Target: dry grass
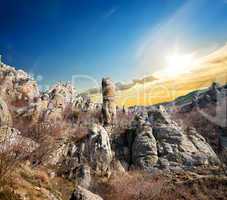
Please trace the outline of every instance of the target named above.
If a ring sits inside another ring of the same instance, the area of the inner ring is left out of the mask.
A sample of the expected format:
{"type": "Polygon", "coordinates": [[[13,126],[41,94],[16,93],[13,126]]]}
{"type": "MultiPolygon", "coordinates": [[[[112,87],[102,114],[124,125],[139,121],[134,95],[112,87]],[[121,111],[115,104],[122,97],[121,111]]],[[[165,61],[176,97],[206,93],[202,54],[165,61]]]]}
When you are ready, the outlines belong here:
{"type": "Polygon", "coordinates": [[[189,127],[195,127],[199,134],[200,133],[202,135],[213,148],[217,153],[219,150],[219,142],[218,137],[219,139],[219,134],[221,130],[219,126],[209,120],[204,116],[200,113],[201,111],[210,115],[211,116],[215,116],[216,112],[216,110],[219,108],[214,104],[210,104],[206,106],[208,107],[198,110],[195,108],[190,112],[186,113],[182,113],[178,112],[172,114],[172,116],[174,120],[184,122],[182,123],[181,123],[186,130],[189,127]]]}
{"type": "Polygon", "coordinates": [[[131,172],[123,174],[117,175],[112,176],[108,182],[102,182],[95,186],[94,185],[93,191],[101,196],[105,199],[112,200],[123,200],[152,199],[155,195],[159,195],[160,191],[161,190],[164,183],[164,181],[161,177],[157,176],[152,176],[144,172],[140,171],[131,171],[131,172]]]}
{"type": "Polygon", "coordinates": [[[114,125],[112,134],[116,135],[120,134],[125,133],[126,130],[131,127],[131,124],[134,118],[134,114],[130,113],[131,112],[125,113],[121,111],[117,111],[116,121],[114,125]]]}

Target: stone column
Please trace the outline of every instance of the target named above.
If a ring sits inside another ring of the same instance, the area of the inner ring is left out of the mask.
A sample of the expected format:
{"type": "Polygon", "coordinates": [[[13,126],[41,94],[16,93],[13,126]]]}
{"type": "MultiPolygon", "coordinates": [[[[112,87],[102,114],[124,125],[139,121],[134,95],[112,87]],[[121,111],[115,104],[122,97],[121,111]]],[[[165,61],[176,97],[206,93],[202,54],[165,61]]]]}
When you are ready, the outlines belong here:
{"type": "Polygon", "coordinates": [[[102,81],[102,94],[103,98],[102,109],[102,113],[103,121],[104,125],[111,125],[114,123],[116,116],[116,111],[115,96],[116,94],[115,90],[115,86],[113,82],[110,78],[103,78],[102,81]]]}

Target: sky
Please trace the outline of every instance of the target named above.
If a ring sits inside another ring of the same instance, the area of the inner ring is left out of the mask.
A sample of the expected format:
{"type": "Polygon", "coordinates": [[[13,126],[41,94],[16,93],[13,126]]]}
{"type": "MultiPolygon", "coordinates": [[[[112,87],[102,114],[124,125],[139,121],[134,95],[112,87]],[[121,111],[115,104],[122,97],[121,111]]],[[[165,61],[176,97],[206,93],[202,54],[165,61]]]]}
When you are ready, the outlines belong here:
{"type": "Polygon", "coordinates": [[[133,79],[149,75],[158,70],[165,68],[165,57],[175,50],[184,53],[194,52],[197,56],[205,55],[224,45],[227,41],[227,0],[38,0],[24,0],[20,1],[14,0],[0,0],[0,52],[3,62],[31,73],[43,87],[61,80],[63,81],[76,79],[76,87],[82,89],[90,87],[96,87],[103,77],[109,76],[116,82],[127,82],[133,79]]]}

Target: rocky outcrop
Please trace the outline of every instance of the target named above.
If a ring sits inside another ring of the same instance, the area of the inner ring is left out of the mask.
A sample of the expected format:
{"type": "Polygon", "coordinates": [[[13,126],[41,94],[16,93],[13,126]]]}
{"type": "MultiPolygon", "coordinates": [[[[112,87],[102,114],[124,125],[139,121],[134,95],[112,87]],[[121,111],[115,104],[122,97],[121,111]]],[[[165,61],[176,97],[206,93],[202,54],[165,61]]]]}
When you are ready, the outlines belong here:
{"type": "Polygon", "coordinates": [[[27,153],[31,153],[33,151],[39,146],[37,143],[30,139],[22,136],[20,132],[16,129],[7,126],[4,126],[0,127],[0,151],[7,151],[15,150],[16,148],[17,152],[19,150],[27,153]]]}
{"type": "Polygon", "coordinates": [[[199,91],[195,93],[194,93],[192,97],[188,97],[189,101],[181,103],[181,102],[176,101],[176,104],[179,104],[180,110],[180,112],[184,113],[191,112],[195,107],[202,108],[206,107],[207,105],[211,103],[211,104],[220,103],[219,101],[222,101],[225,96],[227,95],[226,91],[225,86],[221,86],[217,83],[214,82],[209,88],[203,91],[199,91]]]}
{"type": "Polygon", "coordinates": [[[7,104],[0,98],[0,127],[5,125],[10,126],[12,125],[12,120],[11,115],[8,108],[7,104]]]}
{"type": "Polygon", "coordinates": [[[89,187],[91,179],[91,170],[94,175],[103,176],[108,176],[110,172],[110,167],[113,157],[111,149],[109,135],[102,126],[96,124],[92,124],[94,125],[90,128],[87,136],[78,141],[75,141],[71,138],[65,139],[61,139],[56,143],[51,151],[47,151],[47,155],[44,157],[43,162],[47,165],[55,165],[59,166],[59,173],[65,177],[72,180],[76,180],[78,184],[82,185],[84,187],[89,187]]]}
{"type": "Polygon", "coordinates": [[[22,117],[28,119],[34,123],[36,123],[38,120],[46,122],[53,123],[61,121],[64,119],[64,112],[67,106],[69,107],[69,112],[74,109],[73,108],[72,103],[74,101],[75,97],[75,89],[69,84],[59,83],[55,85],[49,90],[38,97],[31,103],[28,106],[17,109],[16,112],[18,117],[22,117]]]}
{"type": "Polygon", "coordinates": [[[131,152],[132,162],[136,167],[141,168],[147,170],[151,170],[156,168],[161,169],[166,168],[170,169],[174,169],[177,167],[183,168],[188,167],[203,165],[209,165],[218,164],[219,160],[217,156],[211,147],[201,135],[197,133],[195,129],[191,128],[185,130],[178,124],[172,120],[170,118],[167,112],[162,108],[157,109],[149,110],[147,118],[143,117],[147,115],[137,116],[134,122],[135,138],[132,142],[131,152]]]}
{"type": "Polygon", "coordinates": [[[14,68],[9,66],[2,63],[0,66],[0,95],[6,99],[11,102],[18,101],[18,100],[26,102],[32,101],[34,98],[39,96],[39,92],[38,87],[36,83],[27,73],[22,70],[17,70],[14,68]]]}
{"type": "Polygon", "coordinates": [[[58,83],[52,87],[47,93],[49,97],[51,106],[56,108],[60,108],[64,110],[67,104],[71,103],[73,100],[75,96],[76,92],[74,87],[69,83],[58,83]]]}
{"type": "Polygon", "coordinates": [[[80,111],[85,112],[97,110],[102,110],[96,107],[96,106],[91,100],[88,96],[84,95],[78,95],[74,98],[73,103],[72,109],[75,111],[80,111]]]}
{"type": "Polygon", "coordinates": [[[153,166],[157,163],[158,159],[158,155],[157,150],[156,141],[154,137],[152,132],[152,128],[146,125],[143,125],[136,130],[136,134],[132,147],[132,160],[133,164],[143,169],[147,169],[153,166]]]}
{"type": "Polygon", "coordinates": [[[89,132],[88,138],[86,142],[86,147],[89,158],[89,162],[91,166],[98,174],[103,175],[107,174],[109,170],[111,161],[112,161],[112,155],[110,143],[108,134],[102,126],[95,124],[94,123],[91,129],[90,130],[90,134],[89,132]]]}
{"type": "Polygon", "coordinates": [[[77,186],[75,190],[72,195],[71,194],[70,200],[104,200],[101,197],[89,191],[84,188],[83,187],[77,186]]]}
{"type": "Polygon", "coordinates": [[[115,97],[115,86],[111,79],[109,78],[104,78],[102,81],[102,94],[103,98],[102,111],[104,125],[109,125],[113,124],[116,116],[116,112],[115,97]]]}

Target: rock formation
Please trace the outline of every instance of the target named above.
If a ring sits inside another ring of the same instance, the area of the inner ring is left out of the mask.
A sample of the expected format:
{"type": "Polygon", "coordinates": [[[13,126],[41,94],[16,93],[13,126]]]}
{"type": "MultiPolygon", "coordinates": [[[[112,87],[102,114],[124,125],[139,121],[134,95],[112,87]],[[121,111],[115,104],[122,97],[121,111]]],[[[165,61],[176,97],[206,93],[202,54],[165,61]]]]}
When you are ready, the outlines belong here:
{"type": "Polygon", "coordinates": [[[158,155],[157,150],[156,141],[153,135],[151,126],[143,125],[136,130],[136,134],[132,147],[132,163],[140,168],[145,169],[155,165],[157,163],[158,159],[158,155]]]}
{"type": "Polygon", "coordinates": [[[14,68],[9,66],[2,63],[0,66],[0,94],[3,98],[8,100],[10,102],[18,101],[19,100],[23,102],[27,102],[32,101],[35,97],[39,96],[39,91],[38,87],[36,83],[27,73],[22,70],[17,70],[14,68]]]}
{"type": "Polygon", "coordinates": [[[12,126],[10,125],[12,125],[12,120],[11,115],[8,108],[7,104],[0,98],[0,127],[4,125],[12,126]]]}
{"type": "Polygon", "coordinates": [[[116,112],[115,97],[115,86],[111,79],[109,78],[106,78],[102,79],[102,94],[103,98],[102,111],[104,125],[109,125],[113,124],[116,116],[116,112]]]}
{"type": "Polygon", "coordinates": [[[104,200],[101,197],[87,190],[86,189],[79,186],[78,185],[70,198],[70,200],[104,200]]]}
{"type": "Polygon", "coordinates": [[[33,151],[39,146],[37,143],[30,139],[22,136],[20,132],[16,129],[7,126],[3,126],[1,127],[0,128],[0,151],[10,151],[12,148],[12,150],[15,148],[20,150],[21,152],[22,150],[27,153],[31,153],[33,151]]]}
{"type": "Polygon", "coordinates": [[[44,159],[45,165],[60,165],[59,173],[71,180],[75,180],[81,185],[86,188],[89,186],[91,177],[90,176],[91,169],[95,175],[102,176],[108,176],[110,172],[110,167],[113,157],[111,149],[109,136],[105,129],[101,125],[93,124],[89,131],[88,135],[84,138],[79,141],[75,142],[70,139],[63,139],[58,142],[58,144],[55,143],[52,151],[47,154],[44,159]]]}
{"type": "Polygon", "coordinates": [[[86,146],[89,157],[89,161],[91,165],[91,167],[95,170],[97,174],[101,175],[105,175],[109,172],[110,166],[110,164],[112,160],[112,154],[109,137],[108,133],[106,132],[104,128],[99,125],[95,124],[94,123],[92,127],[90,130],[90,134],[88,135],[88,139],[86,143],[86,146]]]}
{"type": "Polygon", "coordinates": [[[137,167],[146,170],[151,170],[155,168],[159,169],[166,168],[174,169],[176,166],[181,168],[201,165],[218,164],[219,160],[217,156],[213,150],[203,137],[199,134],[192,128],[185,130],[173,120],[172,121],[164,109],[154,109],[149,111],[148,118],[144,118],[143,116],[137,116],[134,123],[134,139],[130,141],[132,141],[132,155],[131,155],[133,164],[137,167]]]}
{"type": "MultiPolygon", "coordinates": [[[[200,126],[197,130],[192,127],[185,128],[173,119],[169,112],[162,105],[150,106],[146,107],[142,106],[127,109],[116,109],[115,100],[115,86],[110,78],[103,78],[102,85],[103,104],[93,104],[87,95],[75,94],[75,89],[69,84],[59,83],[43,93],[38,91],[37,85],[31,77],[23,71],[1,64],[0,71],[0,153],[7,153],[16,146],[15,156],[21,149],[26,155],[33,166],[41,165],[40,169],[48,171],[36,177],[26,176],[31,183],[35,182],[37,190],[49,199],[62,199],[60,195],[48,189],[55,176],[61,176],[60,181],[70,181],[76,188],[72,195],[70,200],[101,200],[103,198],[87,190],[101,192],[94,187],[104,182],[107,190],[115,175],[126,175],[131,179],[136,168],[136,172],[145,171],[153,175],[155,171],[173,174],[180,171],[193,171],[194,169],[217,168],[220,162],[219,158],[203,136],[198,133],[200,126]],[[119,120],[127,118],[123,127],[119,127],[115,122],[116,112],[118,112],[119,120]],[[100,125],[99,120],[93,118],[102,118],[104,125],[100,125]],[[38,177],[43,184],[34,181],[38,177]],[[48,187],[43,187],[46,181],[48,187]],[[108,131],[110,127],[113,134],[108,131]],[[53,176],[49,174],[53,172],[53,176]]],[[[188,105],[184,104],[184,112],[190,112],[196,106],[204,106],[217,103],[217,97],[224,88],[214,84],[195,98],[182,98],[184,102],[191,101],[188,105]]],[[[225,160],[227,153],[226,127],[218,127],[221,132],[219,136],[219,142],[225,160]]],[[[39,171],[39,167],[35,169],[29,169],[39,171]]]]}

